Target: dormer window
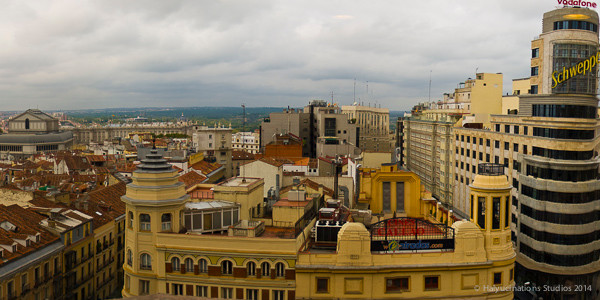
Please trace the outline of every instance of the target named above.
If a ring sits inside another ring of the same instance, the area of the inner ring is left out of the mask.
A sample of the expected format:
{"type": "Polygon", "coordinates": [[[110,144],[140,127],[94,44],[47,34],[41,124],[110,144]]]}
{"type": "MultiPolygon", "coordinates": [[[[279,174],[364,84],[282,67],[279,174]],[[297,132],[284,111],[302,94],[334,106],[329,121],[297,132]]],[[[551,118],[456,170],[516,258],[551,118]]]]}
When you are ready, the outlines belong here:
{"type": "Polygon", "coordinates": [[[17,250],[17,244],[16,243],[12,245],[12,251],[14,254],[17,250]]]}
{"type": "Polygon", "coordinates": [[[26,244],[25,242],[27,248],[28,247],[30,246],[30,239],[26,239],[26,244]]]}
{"type": "Polygon", "coordinates": [[[0,258],[3,258],[3,254],[4,250],[2,249],[0,249],[0,258]]]}
{"type": "Polygon", "coordinates": [[[35,237],[35,242],[38,243],[40,242],[40,235],[38,232],[35,237]]]}

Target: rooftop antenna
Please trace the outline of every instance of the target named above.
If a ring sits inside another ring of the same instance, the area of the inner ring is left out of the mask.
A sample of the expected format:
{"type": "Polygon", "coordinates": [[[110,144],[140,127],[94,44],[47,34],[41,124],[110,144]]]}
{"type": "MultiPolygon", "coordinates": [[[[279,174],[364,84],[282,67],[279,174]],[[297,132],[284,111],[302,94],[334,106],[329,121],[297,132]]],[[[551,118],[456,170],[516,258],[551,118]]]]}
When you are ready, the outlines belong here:
{"type": "MultiPolygon", "coordinates": [[[[244,138],[245,133],[246,115],[245,104],[242,104],[243,112],[243,120],[242,139],[242,147],[244,153],[245,151],[245,136],[244,138]]],[[[245,173],[245,168],[242,168],[242,182],[244,183],[246,182],[245,173]]]]}
{"type": "Polygon", "coordinates": [[[366,86],[367,100],[369,95],[368,85],[368,81],[366,81],[366,86]]]}
{"type": "Polygon", "coordinates": [[[353,99],[353,103],[357,102],[356,101],[356,78],[354,78],[354,90],[353,99]]]}
{"type": "Polygon", "coordinates": [[[432,74],[432,70],[430,70],[429,86],[429,102],[431,102],[431,86],[432,78],[431,80],[432,74]]]}
{"type": "Polygon", "coordinates": [[[334,97],[333,99],[334,95],[334,93],[335,92],[331,91],[331,103],[333,107],[334,99],[334,97]]]}

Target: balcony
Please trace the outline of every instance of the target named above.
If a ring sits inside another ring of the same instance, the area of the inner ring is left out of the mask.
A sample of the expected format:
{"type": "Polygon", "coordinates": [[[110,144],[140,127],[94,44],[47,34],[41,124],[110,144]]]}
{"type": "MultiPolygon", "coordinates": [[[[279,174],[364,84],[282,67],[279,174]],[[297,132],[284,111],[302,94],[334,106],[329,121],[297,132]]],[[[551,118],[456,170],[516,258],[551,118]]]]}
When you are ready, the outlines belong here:
{"type": "Polygon", "coordinates": [[[21,296],[23,296],[27,294],[30,290],[31,289],[29,284],[24,284],[23,286],[22,284],[21,292],[21,296]]]}
{"type": "Polygon", "coordinates": [[[265,230],[265,226],[263,221],[254,221],[242,220],[237,224],[228,228],[228,236],[256,237],[260,236],[265,230]]]}
{"type": "Polygon", "coordinates": [[[96,272],[98,272],[102,270],[108,266],[115,261],[114,257],[111,257],[105,261],[101,264],[97,266],[96,272]]]}

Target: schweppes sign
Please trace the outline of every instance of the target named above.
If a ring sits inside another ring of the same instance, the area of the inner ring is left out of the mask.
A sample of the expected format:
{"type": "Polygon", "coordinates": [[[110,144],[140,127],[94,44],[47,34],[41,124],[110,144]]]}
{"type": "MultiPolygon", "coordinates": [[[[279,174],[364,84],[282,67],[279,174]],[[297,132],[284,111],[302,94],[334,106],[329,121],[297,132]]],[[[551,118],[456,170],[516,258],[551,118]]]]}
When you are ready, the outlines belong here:
{"type": "Polygon", "coordinates": [[[597,54],[591,56],[588,58],[569,68],[563,67],[562,71],[554,71],[552,74],[552,88],[554,88],[559,84],[571,78],[581,74],[585,75],[587,72],[591,72],[594,67],[598,64],[598,60],[600,57],[600,52],[595,53],[597,54]]]}

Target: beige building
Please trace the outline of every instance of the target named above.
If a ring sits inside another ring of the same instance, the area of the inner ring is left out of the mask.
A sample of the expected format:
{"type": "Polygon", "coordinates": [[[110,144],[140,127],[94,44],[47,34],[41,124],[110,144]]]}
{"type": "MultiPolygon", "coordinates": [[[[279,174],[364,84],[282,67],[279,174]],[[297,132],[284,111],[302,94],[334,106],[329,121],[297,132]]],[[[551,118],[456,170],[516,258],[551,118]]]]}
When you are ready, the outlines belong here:
{"type": "Polygon", "coordinates": [[[166,294],[216,298],[257,299],[295,299],[295,265],[297,254],[309,235],[318,201],[322,196],[310,201],[300,198],[295,201],[287,200],[277,205],[304,210],[308,205],[310,213],[286,214],[275,217],[275,211],[268,211],[261,207],[264,184],[263,179],[251,178],[233,178],[214,187],[214,199],[202,201],[191,201],[186,194],[183,184],[177,181],[177,172],[154,150],[132,175],[133,182],[128,185],[126,195],[122,198],[127,208],[127,217],[125,237],[126,262],[124,266],[125,272],[124,297],[152,294],[166,294]],[[287,224],[294,224],[293,228],[276,226],[275,221],[287,224]]]}
{"type": "Polygon", "coordinates": [[[252,154],[257,154],[260,150],[260,134],[257,132],[238,132],[232,135],[232,146],[233,150],[245,151],[252,154]]]}
{"type": "MultiPolygon", "coordinates": [[[[400,199],[396,198],[391,207],[402,216],[386,219],[373,224],[367,229],[363,224],[350,222],[343,225],[339,231],[335,250],[320,248],[316,243],[299,253],[296,269],[297,299],[450,299],[463,298],[486,299],[513,299],[515,251],[510,240],[510,220],[506,211],[510,196],[510,185],[504,175],[484,173],[480,174],[473,186],[473,197],[482,203],[474,213],[473,222],[463,220],[447,225],[436,222],[437,207],[430,211],[425,203],[431,201],[421,198],[419,178],[410,172],[396,170],[394,166],[385,166],[375,172],[373,177],[361,181],[361,186],[372,186],[373,191],[385,191],[382,193],[370,193],[371,207],[386,207],[385,184],[392,182],[405,195],[400,199]],[[398,200],[404,204],[397,205],[398,200]]],[[[368,174],[376,170],[362,170],[368,174]]]]}
{"type": "Polygon", "coordinates": [[[389,132],[389,109],[358,105],[356,102],[354,105],[341,107],[343,114],[347,114],[349,119],[358,126],[359,144],[355,144],[363,151],[367,150],[374,151],[391,151],[391,142],[389,132]]]}
{"type": "Polygon", "coordinates": [[[281,113],[271,113],[269,118],[266,118],[261,125],[261,149],[265,147],[270,142],[274,141],[277,135],[286,134],[290,133],[298,137],[303,141],[302,148],[302,156],[307,157],[316,158],[320,156],[351,155],[357,155],[360,151],[357,146],[360,142],[359,140],[360,132],[355,121],[351,120],[348,115],[343,114],[340,107],[322,100],[313,100],[302,110],[288,109],[281,113]]]}
{"type": "Polygon", "coordinates": [[[71,131],[60,131],[57,119],[37,109],[31,109],[11,118],[8,122],[8,134],[0,134],[0,159],[10,159],[10,160],[27,158],[40,153],[49,152],[53,152],[70,149],[73,143],[73,135],[71,131]]]}
{"type": "Polygon", "coordinates": [[[195,126],[194,132],[192,136],[193,143],[197,151],[204,153],[204,158],[210,162],[215,162],[225,166],[225,176],[228,178],[232,176],[232,131],[231,127],[219,126],[214,127],[202,126],[195,126]]]}

